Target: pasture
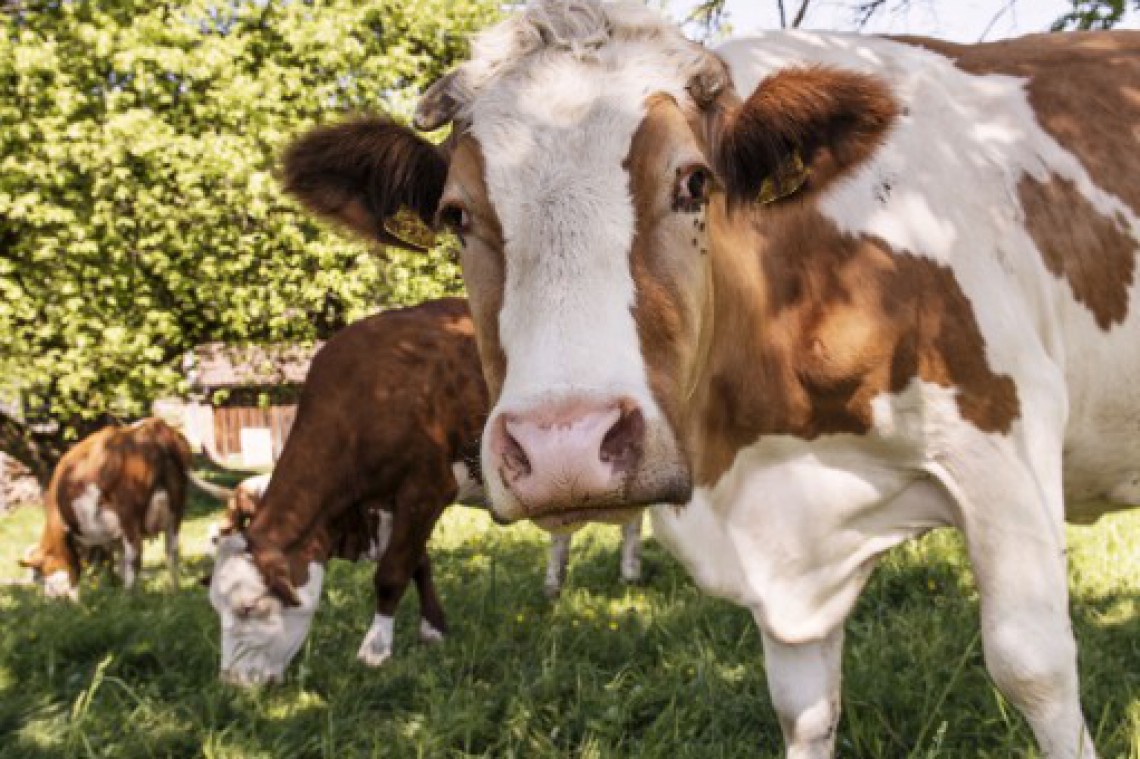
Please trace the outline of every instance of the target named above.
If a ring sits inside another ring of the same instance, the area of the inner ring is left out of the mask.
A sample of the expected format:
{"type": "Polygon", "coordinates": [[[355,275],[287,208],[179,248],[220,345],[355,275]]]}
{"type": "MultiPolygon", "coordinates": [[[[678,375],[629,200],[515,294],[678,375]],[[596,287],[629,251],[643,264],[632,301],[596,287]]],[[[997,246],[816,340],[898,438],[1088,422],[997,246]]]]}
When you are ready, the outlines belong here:
{"type": "MultiPolygon", "coordinates": [[[[177,593],[170,593],[158,541],[149,545],[141,592],[125,594],[105,581],[86,580],[79,605],[46,601],[28,587],[0,588],[0,756],[9,757],[113,756],[302,757],[779,757],[779,729],[767,697],[759,637],[747,612],[698,593],[680,568],[650,537],[644,554],[645,584],[627,589],[617,578],[617,528],[592,528],[578,537],[565,594],[552,604],[540,592],[547,541],[533,526],[498,528],[481,512],[455,507],[441,520],[432,542],[436,576],[453,631],[446,643],[430,649],[414,641],[415,600],[406,598],[397,621],[396,658],[376,672],[358,665],[353,657],[371,618],[371,567],[334,563],[312,633],[284,685],[247,693],[217,683],[217,622],[197,579],[205,568],[206,527],[215,517],[213,504],[195,498],[184,530],[185,576],[177,593]]],[[[1036,756],[1028,728],[991,685],[983,671],[975,591],[958,537],[946,530],[892,552],[880,566],[847,627],[844,711],[838,753],[850,757],[1036,756]]],[[[1140,514],[1109,517],[1093,527],[1070,528],[1071,578],[1085,708],[1102,757],[1140,756],[1140,514]]],[[[40,529],[39,510],[26,508],[0,520],[0,577],[20,576],[14,560],[40,529]]]]}

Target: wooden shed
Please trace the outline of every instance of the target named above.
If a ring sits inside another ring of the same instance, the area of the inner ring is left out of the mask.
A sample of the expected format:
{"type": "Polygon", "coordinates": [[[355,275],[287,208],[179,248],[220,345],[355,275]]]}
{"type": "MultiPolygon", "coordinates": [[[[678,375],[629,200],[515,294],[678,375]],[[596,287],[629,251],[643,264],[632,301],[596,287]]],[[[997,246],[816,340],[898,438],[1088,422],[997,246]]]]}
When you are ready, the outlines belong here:
{"type": "Polygon", "coordinates": [[[192,397],[176,411],[168,400],[156,405],[156,413],[165,416],[181,416],[183,430],[192,444],[202,443],[210,446],[225,462],[244,467],[265,467],[273,464],[280,455],[295,418],[297,401],[312,359],[321,344],[308,345],[232,346],[219,343],[207,343],[199,346],[187,356],[184,365],[192,397]]]}

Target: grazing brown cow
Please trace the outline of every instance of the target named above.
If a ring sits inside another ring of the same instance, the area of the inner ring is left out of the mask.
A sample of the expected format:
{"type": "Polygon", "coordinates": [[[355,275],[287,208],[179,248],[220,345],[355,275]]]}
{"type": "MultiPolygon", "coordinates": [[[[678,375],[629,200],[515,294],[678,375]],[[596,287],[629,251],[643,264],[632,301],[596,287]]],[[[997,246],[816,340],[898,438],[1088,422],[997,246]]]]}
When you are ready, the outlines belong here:
{"type": "MultiPolygon", "coordinates": [[[[330,558],[376,560],[376,617],[358,655],[365,664],[380,665],[391,654],[393,614],[410,576],[415,579],[421,602],[420,638],[437,641],[447,628],[432,580],[425,544],[444,506],[456,499],[470,505],[483,505],[483,492],[478,479],[478,439],[487,409],[486,393],[465,304],[456,299],[378,315],[349,326],[316,355],[302,396],[297,419],[275,471],[245,479],[233,490],[216,531],[218,552],[210,597],[223,620],[222,677],[239,685],[278,680],[304,638],[318,602],[322,565],[330,558]],[[272,573],[281,554],[293,568],[305,557],[310,563],[308,584],[293,569],[278,581],[275,594],[257,570],[259,553],[272,573]],[[247,550],[250,542],[261,547],[250,560],[247,550]]],[[[552,538],[545,584],[546,593],[557,596],[565,576],[571,536],[552,538]]],[[[631,582],[639,577],[640,517],[623,531],[622,577],[631,582]]]]}
{"type": "MultiPolygon", "coordinates": [[[[143,539],[163,533],[169,568],[174,588],[178,586],[179,564],[178,535],[185,507],[191,452],[186,440],[165,422],[152,417],[124,427],[107,427],[85,438],[63,456],[56,468],[44,498],[45,523],[39,544],[28,549],[20,564],[32,569],[35,576],[43,579],[46,595],[76,597],[83,556],[89,552],[113,552],[118,554],[118,573],[125,587],[132,587],[140,570],[143,539]]],[[[208,484],[192,478],[193,483],[214,496],[219,493],[208,484]]]]}
{"type": "Polygon", "coordinates": [[[748,607],[761,629],[768,681],[791,757],[825,757],[833,753],[839,716],[844,623],[881,553],[935,526],[961,528],[977,574],[985,660],[995,683],[1026,717],[1047,757],[1095,756],[1081,708],[1075,642],[1068,616],[1064,523],[1140,504],[1140,162],[1140,33],[1047,34],[977,45],[806,32],[763,34],[708,50],[641,3],[536,0],[474,41],[471,59],[433,85],[417,107],[416,126],[431,131],[450,122],[451,138],[443,149],[382,118],[320,129],[292,149],[287,183],[312,208],[377,238],[412,247],[426,239],[409,233],[413,219],[456,231],[491,397],[481,463],[496,514],[551,526],[614,516],[634,504],[672,503],[652,510],[655,533],[706,590],[748,607]]]}
{"type": "MultiPolygon", "coordinates": [[[[300,400],[297,417],[285,447],[252,517],[239,534],[220,538],[209,596],[222,621],[222,678],[241,685],[279,680],[307,633],[318,604],[326,561],[333,557],[378,560],[374,579],[376,607],[373,622],[357,654],[367,665],[378,666],[391,656],[394,612],[410,580],[414,578],[421,602],[420,639],[439,640],[446,631],[445,617],[434,587],[426,544],[443,509],[454,501],[482,505],[482,489],[471,475],[488,403],[466,303],[460,299],[445,299],[369,317],[346,328],[330,340],[315,357],[300,400]]],[[[243,515],[228,516],[240,528],[243,515]]]]}

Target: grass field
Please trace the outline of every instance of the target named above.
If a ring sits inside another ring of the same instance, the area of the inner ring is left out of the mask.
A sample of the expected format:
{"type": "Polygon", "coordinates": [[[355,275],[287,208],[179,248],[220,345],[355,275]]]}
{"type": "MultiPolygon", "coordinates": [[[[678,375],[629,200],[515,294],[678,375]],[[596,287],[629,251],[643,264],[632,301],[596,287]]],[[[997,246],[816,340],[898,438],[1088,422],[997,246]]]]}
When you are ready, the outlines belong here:
{"type": "MultiPolygon", "coordinates": [[[[4,757],[570,757],[773,757],[781,755],[779,731],[766,691],[759,637],[747,612],[699,594],[676,563],[650,538],[645,549],[646,584],[628,589],[617,580],[617,529],[592,528],[578,538],[566,592],[558,602],[548,602],[540,592],[546,540],[533,527],[497,528],[481,513],[455,507],[442,520],[433,539],[436,576],[453,631],[444,645],[428,648],[415,642],[416,601],[406,598],[397,621],[396,658],[375,672],[358,665],[353,657],[372,615],[369,566],[334,563],[311,635],[283,686],[246,693],[217,683],[217,622],[196,579],[207,564],[202,556],[212,505],[195,500],[184,534],[187,573],[177,593],[169,589],[158,542],[149,546],[142,590],[131,593],[88,579],[78,605],[46,601],[27,588],[0,587],[0,754],[4,757]]],[[[1026,725],[992,687],[982,667],[975,589],[957,536],[943,531],[892,552],[881,565],[848,624],[840,757],[1004,757],[1037,755],[1026,725]]],[[[1071,576],[1085,710],[1102,756],[1140,758],[1140,514],[1107,518],[1094,527],[1071,529],[1071,576]]],[[[26,508],[0,520],[0,578],[18,577],[15,559],[40,529],[39,510],[26,508]]]]}

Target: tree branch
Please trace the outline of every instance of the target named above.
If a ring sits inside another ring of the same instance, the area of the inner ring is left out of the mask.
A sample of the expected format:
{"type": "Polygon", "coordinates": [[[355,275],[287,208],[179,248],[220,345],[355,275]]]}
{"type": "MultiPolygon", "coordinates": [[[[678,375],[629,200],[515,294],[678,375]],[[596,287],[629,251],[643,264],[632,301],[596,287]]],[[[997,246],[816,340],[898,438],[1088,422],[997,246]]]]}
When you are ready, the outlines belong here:
{"type": "Polygon", "coordinates": [[[797,13],[792,22],[792,28],[799,28],[804,20],[807,11],[812,0],[802,0],[801,4],[797,13]]]}

